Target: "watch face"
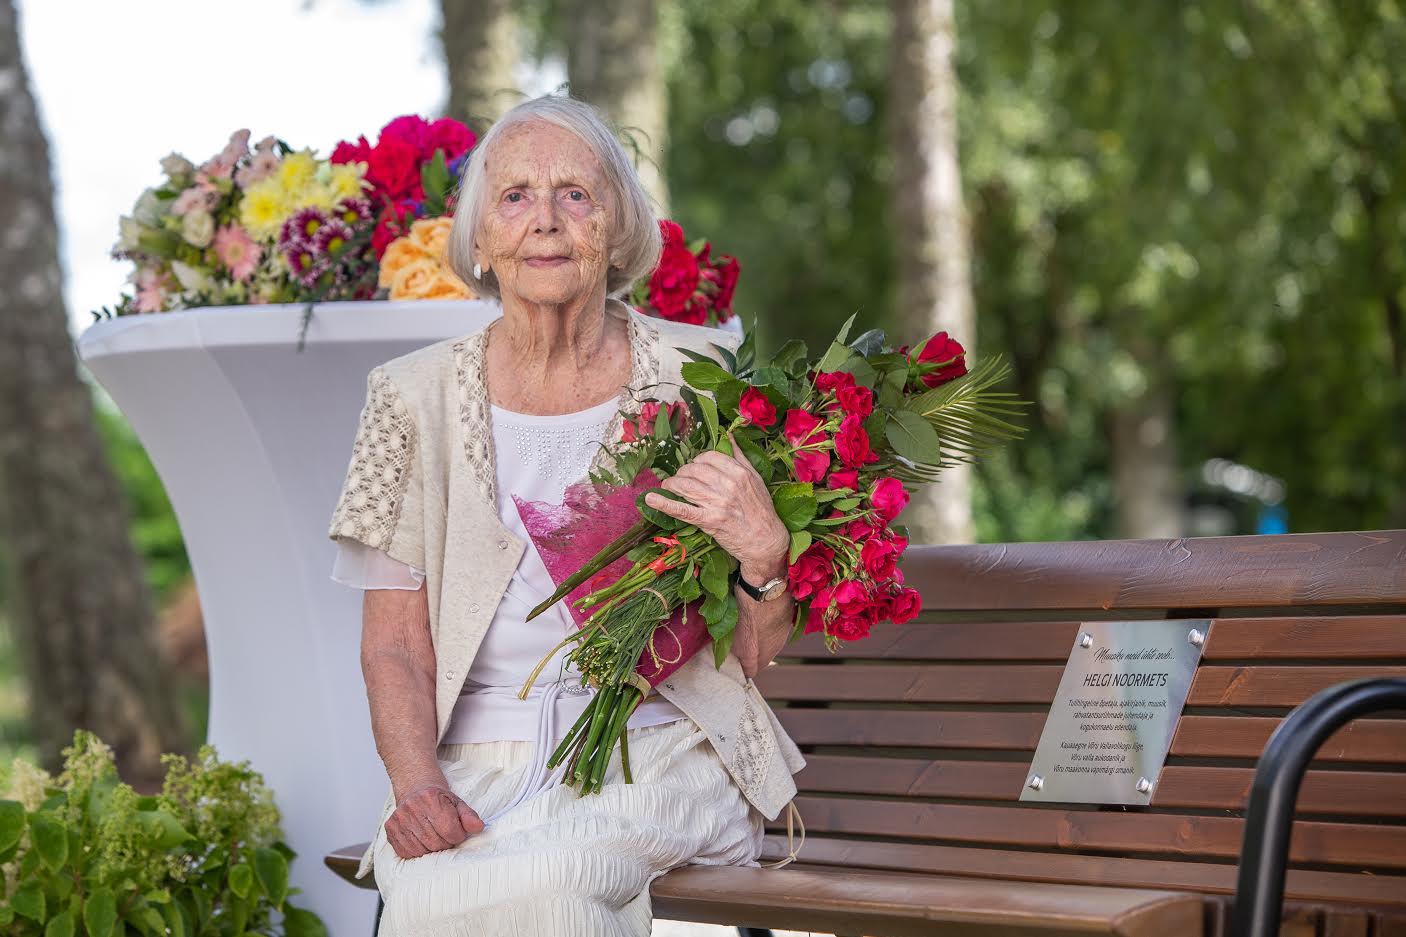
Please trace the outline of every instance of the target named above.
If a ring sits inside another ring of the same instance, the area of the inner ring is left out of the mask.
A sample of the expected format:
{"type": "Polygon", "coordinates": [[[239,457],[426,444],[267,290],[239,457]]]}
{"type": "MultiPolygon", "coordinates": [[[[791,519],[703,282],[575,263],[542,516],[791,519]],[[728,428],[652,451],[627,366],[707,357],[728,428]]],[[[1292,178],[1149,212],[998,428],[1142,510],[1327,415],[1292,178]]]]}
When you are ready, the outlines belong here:
{"type": "Polygon", "coordinates": [[[763,600],[770,600],[778,597],[785,591],[786,585],[786,580],[782,578],[778,578],[773,580],[762,587],[762,592],[763,600]]]}

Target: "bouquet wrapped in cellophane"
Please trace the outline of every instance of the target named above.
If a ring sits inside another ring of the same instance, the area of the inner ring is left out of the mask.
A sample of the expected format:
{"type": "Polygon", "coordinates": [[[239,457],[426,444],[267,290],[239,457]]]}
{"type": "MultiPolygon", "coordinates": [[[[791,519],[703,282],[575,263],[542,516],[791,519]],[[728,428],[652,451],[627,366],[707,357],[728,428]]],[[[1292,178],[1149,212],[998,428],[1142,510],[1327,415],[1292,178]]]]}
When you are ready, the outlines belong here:
{"type": "MultiPolygon", "coordinates": [[[[518,503],[528,531],[559,589],[531,612],[531,619],[566,597],[579,628],[542,661],[574,642],[567,659],[598,691],[553,753],[547,767],[569,762],[564,779],[586,793],[599,789],[612,752],[620,744],[624,777],[631,778],[625,728],[631,714],[649,692],[710,642],[719,668],[729,652],[739,615],[733,584],[738,563],[706,533],[645,504],[649,490],[679,500],[657,485],[707,449],[733,454],[733,441],[767,484],[777,514],[790,533],[787,579],[797,609],[791,637],[820,632],[832,653],[844,642],[863,639],[878,621],[907,622],[922,606],[917,592],[906,586],[898,562],[908,543],[905,529],[893,523],[915,489],[936,479],[942,468],[968,461],[1022,433],[1015,420],[1025,404],[997,388],[1010,369],[997,358],[967,368],[963,346],[942,331],[915,347],[891,349],[878,329],[848,340],[852,317],[819,360],[810,359],[804,342],[788,341],[769,362],[757,361],[753,332],[747,335],[735,354],[717,345],[718,360],[687,350],[679,401],[667,404],[650,396],[651,388],[635,388],[643,403],[612,447],[613,468],[569,489],[563,505],[518,503]]],[[[543,667],[539,665],[522,689],[524,698],[543,667]]]]}

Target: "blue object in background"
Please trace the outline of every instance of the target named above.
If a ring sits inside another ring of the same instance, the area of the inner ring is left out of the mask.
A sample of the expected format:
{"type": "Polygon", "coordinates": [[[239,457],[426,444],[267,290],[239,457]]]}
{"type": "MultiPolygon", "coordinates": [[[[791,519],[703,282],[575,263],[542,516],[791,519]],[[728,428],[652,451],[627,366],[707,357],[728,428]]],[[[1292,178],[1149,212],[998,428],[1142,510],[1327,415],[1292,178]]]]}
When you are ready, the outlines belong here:
{"type": "Polygon", "coordinates": [[[1256,534],[1284,534],[1289,533],[1287,509],[1281,504],[1261,505],[1257,516],[1256,529],[1256,534]]]}

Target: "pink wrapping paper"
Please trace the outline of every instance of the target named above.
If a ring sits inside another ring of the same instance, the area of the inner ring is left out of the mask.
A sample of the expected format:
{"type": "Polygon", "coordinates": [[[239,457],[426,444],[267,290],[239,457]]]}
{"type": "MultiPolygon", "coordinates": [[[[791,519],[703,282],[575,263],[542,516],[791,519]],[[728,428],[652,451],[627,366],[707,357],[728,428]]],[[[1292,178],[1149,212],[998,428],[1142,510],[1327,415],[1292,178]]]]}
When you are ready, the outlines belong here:
{"type": "MultiPolygon", "coordinates": [[[[653,473],[644,469],[629,487],[613,488],[582,481],[567,488],[562,504],[521,500],[514,495],[514,501],[522,521],[554,583],[560,585],[599,552],[631,527],[640,517],[635,501],[639,494],[659,483],[653,473]]],[[[712,640],[695,601],[676,611],[654,631],[654,654],[646,647],[634,670],[654,687],[665,680],[712,640]]],[[[588,614],[570,604],[620,578],[634,565],[622,556],[563,598],[579,626],[588,614]]]]}

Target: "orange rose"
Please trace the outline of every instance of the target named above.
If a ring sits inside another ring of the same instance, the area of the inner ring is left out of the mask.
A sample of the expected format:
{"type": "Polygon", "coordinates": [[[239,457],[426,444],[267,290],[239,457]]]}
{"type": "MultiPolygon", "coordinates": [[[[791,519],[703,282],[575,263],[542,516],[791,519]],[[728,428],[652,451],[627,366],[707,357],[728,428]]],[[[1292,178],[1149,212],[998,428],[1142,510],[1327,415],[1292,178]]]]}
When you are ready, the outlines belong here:
{"type": "Polygon", "coordinates": [[[400,272],[408,266],[428,261],[429,257],[408,236],[395,239],[389,244],[381,259],[379,271],[378,283],[379,287],[389,287],[400,272]]]}
{"type": "Polygon", "coordinates": [[[443,216],[432,219],[420,219],[413,223],[408,237],[431,258],[444,264],[446,258],[446,250],[452,223],[452,217],[443,216]]]}
{"type": "Polygon", "coordinates": [[[435,299],[470,299],[475,298],[475,294],[460,280],[450,272],[445,271],[431,283],[428,288],[419,298],[428,300],[435,299]]]}
{"type": "Polygon", "coordinates": [[[423,294],[439,276],[439,266],[428,259],[421,259],[402,267],[392,278],[389,298],[393,300],[422,298],[423,294]]]}

